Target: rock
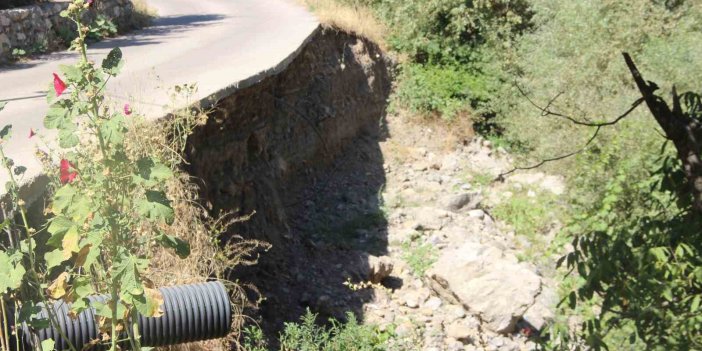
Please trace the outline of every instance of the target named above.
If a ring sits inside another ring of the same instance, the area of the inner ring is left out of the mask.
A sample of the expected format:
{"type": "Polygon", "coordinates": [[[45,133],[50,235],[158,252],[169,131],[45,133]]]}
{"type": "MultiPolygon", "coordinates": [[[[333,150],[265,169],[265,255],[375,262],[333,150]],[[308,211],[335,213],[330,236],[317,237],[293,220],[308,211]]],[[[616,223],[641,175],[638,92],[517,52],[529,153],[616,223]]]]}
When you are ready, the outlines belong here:
{"type": "Polygon", "coordinates": [[[456,212],[464,207],[469,209],[473,209],[477,207],[482,200],[477,193],[461,193],[461,194],[445,196],[438,201],[438,206],[445,210],[456,212]]]}
{"type": "Polygon", "coordinates": [[[414,208],[408,211],[408,216],[415,221],[414,229],[423,231],[432,230],[439,230],[452,221],[452,216],[451,212],[439,209],[427,207],[422,207],[418,208],[414,208]]]}
{"type": "Polygon", "coordinates": [[[446,349],[449,351],[463,351],[464,347],[463,343],[457,340],[452,338],[449,338],[445,341],[446,345],[446,349]]]}
{"type": "Polygon", "coordinates": [[[446,316],[446,321],[451,322],[455,321],[456,320],[464,318],[466,315],[465,309],[461,306],[455,305],[449,305],[445,307],[444,312],[446,316]]]}
{"type": "Polygon", "coordinates": [[[476,209],[468,211],[468,216],[473,218],[482,219],[485,217],[485,213],[483,210],[479,209],[476,209]]]}
{"type": "Polygon", "coordinates": [[[416,291],[408,291],[401,299],[402,304],[410,308],[415,308],[419,307],[420,303],[421,303],[419,293],[416,291]]]}
{"type": "Polygon", "coordinates": [[[535,303],[524,313],[523,318],[527,323],[537,330],[542,330],[547,325],[553,321],[555,317],[555,307],[558,302],[558,295],[552,288],[548,287],[544,284],[542,287],[541,293],[537,296],[535,303]]]}
{"type": "Polygon", "coordinates": [[[3,26],[10,26],[12,22],[11,22],[10,18],[7,17],[3,15],[0,15],[0,25],[3,26]]]}
{"type": "Polygon", "coordinates": [[[441,306],[442,305],[442,301],[438,297],[432,296],[424,303],[423,307],[431,310],[434,311],[438,310],[441,306]]]}
{"type": "Polygon", "coordinates": [[[368,258],[368,264],[369,270],[367,278],[372,283],[376,284],[380,283],[383,279],[387,278],[393,271],[394,265],[391,258],[387,256],[380,257],[369,255],[368,258]]]}
{"type": "Polygon", "coordinates": [[[445,332],[447,337],[455,339],[460,341],[465,344],[472,343],[472,338],[477,332],[476,330],[472,330],[463,320],[457,320],[445,326],[445,332]]]}
{"type": "Polygon", "coordinates": [[[397,337],[402,338],[410,337],[414,332],[416,328],[415,327],[411,322],[407,321],[404,321],[398,325],[395,330],[395,333],[397,337]]]}
{"type": "Polygon", "coordinates": [[[489,330],[499,333],[509,333],[513,331],[517,322],[534,303],[541,290],[541,280],[539,276],[515,262],[513,258],[496,248],[488,245],[468,242],[456,249],[446,251],[428,272],[429,282],[434,290],[447,299],[457,299],[472,312],[479,314],[489,330]]]}

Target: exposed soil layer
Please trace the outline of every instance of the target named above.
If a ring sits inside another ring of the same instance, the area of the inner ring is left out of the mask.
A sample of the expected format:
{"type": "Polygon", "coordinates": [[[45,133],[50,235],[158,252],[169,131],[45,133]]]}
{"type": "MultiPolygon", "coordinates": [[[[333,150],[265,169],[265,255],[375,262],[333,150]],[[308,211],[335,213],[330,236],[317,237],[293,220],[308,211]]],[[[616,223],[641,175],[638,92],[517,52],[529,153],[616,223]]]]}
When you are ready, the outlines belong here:
{"type": "Polygon", "coordinates": [[[339,304],[360,314],[362,305],[369,297],[362,294],[350,296],[342,284],[346,279],[363,274],[367,248],[324,246],[309,236],[357,235],[341,231],[355,221],[378,221],[378,230],[367,243],[377,255],[385,252],[387,244],[383,220],[374,217],[380,206],[377,195],[385,182],[379,141],[391,85],[388,61],[374,44],[344,33],[320,30],[285,71],[239,91],[217,104],[206,125],[199,128],[191,138],[187,153],[190,173],[201,181],[201,199],[212,213],[232,212],[244,216],[254,213],[250,220],[232,227],[231,233],[272,243],[271,250],[261,255],[260,264],[234,271],[234,277],[257,287],[266,299],[261,305],[260,316],[265,330],[272,332],[280,329],[284,321],[295,320],[308,306],[323,314],[339,316],[332,305],[339,304]],[[316,213],[333,205],[335,217],[316,218],[316,213]],[[332,179],[336,185],[341,180],[345,186],[343,190],[324,188],[332,179]],[[309,222],[321,228],[318,233],[309,233],[309,222]],[[343,203],[360,203],[365,205],[345,208],[343,203]],[[335,293],[336,289],[345,289],[347,294],[335,293]],[[344,295],[343,301],[336,300],[339,294],[344,295]]]}

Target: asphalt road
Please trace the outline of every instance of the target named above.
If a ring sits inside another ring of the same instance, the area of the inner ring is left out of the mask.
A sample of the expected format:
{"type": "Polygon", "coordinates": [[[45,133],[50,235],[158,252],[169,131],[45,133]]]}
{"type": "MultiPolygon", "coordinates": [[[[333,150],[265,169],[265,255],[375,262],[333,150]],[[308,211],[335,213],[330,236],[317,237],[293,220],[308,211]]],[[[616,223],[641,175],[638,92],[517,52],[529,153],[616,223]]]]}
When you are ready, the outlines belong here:
{"type": "MultiPolygon", "coordinates": [[[[229,94],[239,86],[249,85],[268,75],[279,72],[292,59],[318,27],[318,21],[303,8],[289,0],[148,0],[149,5],[157,9],[159,16],[149,28],[92,45],[89,51],[90,58],[98,62],[116,45],[122,49],[126,63],[121,75],[109,83],[108,93],[115,105],[131,104],[135,110],[154,120],[165,115],[165,105],[170,102],[168,89],[178,84],[197,83],[199,88],[196,99],[218,98],[229,94]]],[[[40,142],[40,138],[27,139],[31,127],[50,142],[53,138],[52,132],[43,129],[43,119],[48,107],[45,100],[46,91],[51,81],[53,72],[59,73],[59,65],[76,63],[77,54],[69,52],[57,52],[26,62],[0,68],[0,101],[8,101],[8,105],[0,114],[0,127],[6,124],[13,124],[14,136],[5,146],[6,154],[29,169],[21,181],[24,186],[31,183],[41,175],[41,167],[34,155],[35,143],[40,142]]],[[[4,184],[8,177],[0,171],[0,194],[4,193],[4,184]]],[[[27,195],[27,202],[35,201],[38,189],[27,195]]]]}

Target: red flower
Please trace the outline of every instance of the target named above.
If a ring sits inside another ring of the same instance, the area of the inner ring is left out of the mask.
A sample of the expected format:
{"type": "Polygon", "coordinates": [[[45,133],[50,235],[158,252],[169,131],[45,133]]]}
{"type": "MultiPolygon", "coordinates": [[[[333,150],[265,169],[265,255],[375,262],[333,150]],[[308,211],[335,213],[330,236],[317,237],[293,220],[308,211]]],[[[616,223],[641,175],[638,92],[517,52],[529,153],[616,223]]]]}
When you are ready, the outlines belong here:
{"type": "Polygon", "coordinates": [[[129,104],[125,104],[124,107],[124,114],[128,116],[132,114],[132,110],[129,104]]]}
{"type": "Polygon", "coordinates": [[[66,89],[66,85],[60,78],[56,73],[53,73],[54,79],[53,84],[54,82],[54,86],[55,92],[57,97],[61,95],[66,89]]]}
{"type": "Polygon", "coordinates": [[[74,181],[75,177],[79,174],[76,171],[70,172],[70,169],[75,167],[67,160],[63,158],[60,162],[60,180],[62,184],[66,184],[74,181]]]}
{"type": "Polygon", "coordinates": [[[36,135],[36,133],[31,127],[30,129],[29,138],[31,138],[36,135]]]}

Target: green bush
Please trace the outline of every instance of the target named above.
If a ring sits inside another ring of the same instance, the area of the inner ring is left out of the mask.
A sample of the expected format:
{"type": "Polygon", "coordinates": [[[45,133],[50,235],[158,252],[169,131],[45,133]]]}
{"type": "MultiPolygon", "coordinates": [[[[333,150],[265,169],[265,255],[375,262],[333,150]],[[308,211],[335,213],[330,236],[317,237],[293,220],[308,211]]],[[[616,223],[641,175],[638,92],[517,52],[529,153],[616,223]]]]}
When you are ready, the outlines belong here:
{"type": "Polygon", "coordinates": [[[593,208],[580,210],[567,229],[577,238],[573,241],[575,250],[563,258],[565,264],[583,278],[567,295],[567,309],[573,309],[577,306],[596,306],[592,313],[583,315],[581,332],[574,336],[564,329],[555,328],[551,346],[557,349],[567,349],[576,339],[595,350],[618,344],[627,339],[632,343],[644,343],[649,350],[696,350],[702,348],[702,242],[698,239],[702,233],[702,216],[692,210],[692,198],[687,189],[679,162],[669,149],[659,159],[651,161],[647,167],[648,179],[632,182],[625,166],[620,168],[617,175],[604,184],[604,199],[593,208]]]}
{"type": "Polygon", "coordinates": [[[398,81],[397,102],[413,111],[426,115],[437,115],[449,120],[455,117],[460,111],[480,107],[489,97],[494,73],[488,70],[494,67],[485,64],[491,57],[492,48],[501,48],[509,45],[515,36],[529,26],[530,11],[526,0],[353,0],[340,0],[353,5],[361,4],[372,7],[392,31],[388,40],[393,49],[410,59],[402,66],[402,73],[398,81]]]}
{"type": "MultiPolygon", "coordinates": [[[[333,318],[327,328],[316,324],[317,316],[308,310],[306,314],[302,316],[299,323],[286,323],[283,331],[280,336],[280,351],[385,351],[394,335],[392,330],[382,331],[373,326],[360,325],[353,313],[347,312],[347,323],[341,323],[333,318]]],[[[243,348],[248,351],[266,351],[268,346],[260,329],[256,327],[245,328],[243,348]]]]}
{"type": "Polygon", "coordinates": [[[408,64],[403,66],[403,72],[400,78],[401,83],[397,91],[397,97],[402,105],[408,107],[411,111],[423,114],[437,113],[442,117],[449,120],[453,118],[461,111],[471,107],[470,101],[484,101],[488,95],[486,83],[482,81],[480,76],[454,65],[438,66],[439,65],[408,64]]]}
{"type": "MultiPolygon", "coordinates": [[[[660,84],[661,88],[668,91],[674,82],[681,91],[697,89],[702,76],[702,61],[695,59],[702,56],[702,34],[698,20],[702,14],[702,3],[687,1],[672,9],[657,1],[622,0],[571,1],[532,0],[534,29],[519,39],[513,50],[504,52],[494,64],[504,68],[502,80],[507,83],[497,89],[489,104],[507,139],[526,146],[532,158],[547,158],[574,150],[591,136],[592,129],[575,126],[562,119],[544,116],[514,87],[515,82],[534,100],[544,106],[554,97],[561,94],[550,107],[579,119],[600,120],[611,120],[626,110],[640,96],[633,85],[628,71],[621,57],[622,50],[630,52],[650,79],[660,84]]],[[[603,131],[600,139],[608,142],[597,143],[591,152],[596,156],[601,153],[624,158],[656,154],[658,135],[648,132],[655,126],[646,111],[641,109],[632,115],[629,121],[603,131]],[[616,147],[619,156],[611,151],[609,147],[616,147]],[[611,139],[616,139],[616,146],[611,146],[611,139]]],[[[589,171],[589,161],[576,164],[574,159],[556,166],[568,170],[567,175],[574,176],[589,171]]],[[[611,166],[601,172],[599,177],[608,178],[618,161],[614,159],[608,161],[611,166]]]]}

